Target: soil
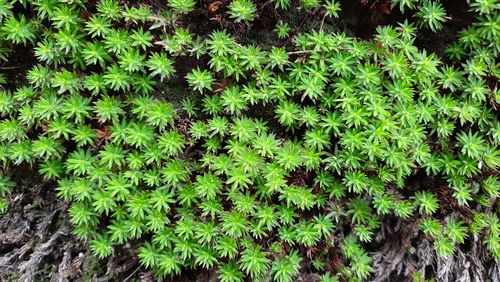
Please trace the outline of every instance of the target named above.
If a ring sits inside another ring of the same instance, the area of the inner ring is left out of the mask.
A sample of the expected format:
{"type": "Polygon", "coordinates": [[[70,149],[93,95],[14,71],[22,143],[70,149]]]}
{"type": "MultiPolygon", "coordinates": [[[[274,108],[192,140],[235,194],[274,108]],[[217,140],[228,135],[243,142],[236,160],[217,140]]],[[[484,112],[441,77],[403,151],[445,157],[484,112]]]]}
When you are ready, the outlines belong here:
{"type": "MultiPolygon", "coordinates": [[[[116,254],[105,262],[92,256],[88,244],[78,240],[72,235],[67,211],[68,205],[55,196],[55,184],[42,181],[27,167],[14,169],[14,175],[19,185],[9,197],[10,210],[0,217],[0,281],[49,281],[53,282],[74,281],[155,281],[152,274],[139,265],[130,244],[116,249],[116,254]]],[[[436,258],[431,242],[419,234],[416,217],[405,220],[388,217],[383,219],[382,227],[375,240],[368,248],[373,259],[374,272],[371,281],[407,281],[414,271],[422,271],[427,278],[435,277],[440,281],[500,281],[500,264],[487,259],[486,251],[477,237],[471,238],[470,242],[461,248],[455,257],[447,260],[436,258]]],[[[224,17],[217,19],[217,15],[224,15],[224,4],[211,16],[207,15],[206,7],[213,1],[203,1],[194,15],[185,18],[181,25],[190,27],[193,32],[207,35],[211,30],[223,27],[236,36],[240,42],[248,43],[255,42],[265,50],[273,46],[291,46],[291,40],[278,40],[272,31],[278,21],[288,22],[295,34],[322,26],[326,32],[344,31],[348,34],[370,40],[377,26],[399,22],[413,15],[387,10],[387,0],[341,0],[342,10],[339,21],[326,18],[318,11],[278,13],[267,6],[274,4],[269,1],[258,1],[259,17],[249,26],[233,23],[224,17]]],[[[443,3],[451,18],[442,32],[436,33],[420,31],[416,42],[419,47],[440,54],[448,44],[457,38],[457,32],[471,23],[474,17],[468,12],[465,1],[448,0],[443,3]]],[[[176,65],[179,75],[172,81],[159,84],[157,95],[176,103],[187,95],[183,78],[188,69],[199,62],[185,61],[176,65]]],[[[12,57],[8,66],[16,68],[4,71],[10,81],[18,81],[34,59],[31,51],[20,49],[12,57]]],[[[176,281],[216,281],[215,271],[185,272],[176,281]]],[[[418,173],[407,182],[410,190],[422,185],[437,185],[440,181],[418,173]]],[[[316,281],[318,276],[310,265],[305,267],[296,281],[316,281]]],[[[332,271],[341,263],[338,249],[332,248],[327,262],[332,271]]],[[[150,1],[151,7],[160,8],[165,5],[164,1],[150,1]]],[[[341,226],[334,236],[342,238],[345,231],[341,226]]],[[[448,215],[445,210],[441,212],[444,220],[448,215]]]]}

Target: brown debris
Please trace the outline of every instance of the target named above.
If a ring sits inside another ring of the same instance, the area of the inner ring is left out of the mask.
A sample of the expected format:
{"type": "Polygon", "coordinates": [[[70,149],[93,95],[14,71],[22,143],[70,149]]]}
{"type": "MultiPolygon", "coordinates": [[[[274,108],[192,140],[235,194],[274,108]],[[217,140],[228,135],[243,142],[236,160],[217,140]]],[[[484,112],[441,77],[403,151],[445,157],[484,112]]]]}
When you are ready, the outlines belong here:
{"type": "Polygon", "coordinates": [[[207,12],[210,16],[214,16],[219,9],[219,8],[223,3],[220,1],[215,1],[208,4],[206,10],[207,8],[207,12]]]}

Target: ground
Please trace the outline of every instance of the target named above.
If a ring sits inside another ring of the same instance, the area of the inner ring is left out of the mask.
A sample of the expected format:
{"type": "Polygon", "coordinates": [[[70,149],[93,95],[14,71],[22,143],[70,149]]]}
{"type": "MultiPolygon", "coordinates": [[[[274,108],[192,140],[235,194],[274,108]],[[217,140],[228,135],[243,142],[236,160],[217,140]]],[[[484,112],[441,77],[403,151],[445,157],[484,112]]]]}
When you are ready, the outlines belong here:
{"type": "MultiPolygon", "coordinates": [[[[117,248],[115,256],[106,261],[98,261],[91,253],[86,243],[78,240],[71,234],[71,226],[67,214],[68,204],[55,196],[54,183],[43,182],[28,167],[14,168],[17,182],[20,186],[9,196],[10,210],[0,217],[0,281],[155,281],[152,274],[140,266],[132,250],[134,246],[128,245],[117,248]]],[[[488,259],[481,242],[477,237],[471,238],[470,243],[462,247],[452,259],[441,259],[435,255],[430,241],[419,234],[415,217],[404,221],[387,216],[370,250],[374,263],[372,281],[403,281],[415,271],[422,271],[427,278],[435,277],[440,281],[500,281],[500,265],[488,259]]],[[[331,20],[313,13],[296,15],[292,13],[276,14],[273,9],[266,12],[265,8],[251,28],[227,23],[213,23],[207,26],[185,19],[187,25],[195,32],[216,28],[219,24],[239,35],[240,40],[247,42],[257,42],[264,48],[276,43],[270,35],[276,22],[283,20],[296,28],[294,32],[320,27],[327,31],[345,30],[348,34],[369,40],[378,24],[393,24],[411,16],[394,11],[388,14],[383,1],[373,1],[374,5],[363,5],[360,1],[340,0],[343,10],[339,20],[331,20]]],[[[419,47],[441,54],[449,42],[455,40],[459,30],[470,24],[472,17],[467,11],[465,2],[448,1],[444,3],[451,18],[441,33],[423,32],[419,34],[417,43],[419,47]]],[[[182,69],[176,81],[158,86],[157,95],[165,97],[174,102],[185,96],[182,69]],[[169,93],[176,93],[175,97],[169,93]]],[[[193,273],[185,273],[174,281],[216,281],[215,270],[193,273]]],[[[26,67],[26,54],[30,54],[30,50],[18,50],[20,57],[11,63],[18,66],[7,73],[10,78],[15,81],[26,67]]],[[[408,184],[409,188],[430,185],[439,185],[439,181],[417,174],[408,184]]],[[[296,281],[315,281],[318,276],[306,266],[296,281]]],[[[449,191],[443,190],[443,199],[448,199],[450,208],[457,208],[447,195],[449,191]]],[[[337,255],[332,253],[328,265],[335,268],[337,255]]],[[[277,44],[287,46],[289,42],[284,41],[277,44]]],[[[198,17],[198,21],[208,21],[209,19],[198,17]]],[[[181,62],[187,67],[193,62],[181,62]]],[[[341,237],[342,231],[341,226],[337,232],[341,237]]],[[[446,217],[446,209],[441,214],[446,217]]]]}

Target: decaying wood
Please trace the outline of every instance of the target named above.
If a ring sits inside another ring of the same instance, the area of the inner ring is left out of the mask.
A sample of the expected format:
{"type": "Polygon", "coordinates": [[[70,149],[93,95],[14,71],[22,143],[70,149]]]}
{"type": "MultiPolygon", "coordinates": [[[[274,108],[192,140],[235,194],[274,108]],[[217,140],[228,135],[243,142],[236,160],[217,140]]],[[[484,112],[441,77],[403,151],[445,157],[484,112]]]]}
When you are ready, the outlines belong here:
{"type": "Polygon", "coordinates": [[[59,231],[51,235],[51,237],[46,242],[42,244],[37,246],[34,251],[31,255],[29,260],[23,262],[19,265],[19,269],[20,273],[23,273],[18,281],[29,282],[35,281],[35,276],[41,262],[43,258],[53,252],[56,242],[63,233],[59,231]]]}
{"type": "Polygon", "coordinates": [[[457,249],[452,257],[446,258],[442,258],[437,256],[433,248],[432,241],[420,234],[416,228],[412,227],[405,232],[404,228],[412,225],[398,220],[397,224],[393,225],[393,227],[385,226],[384,234],[382,235],[384,244],[376,251],[371,253],[374,271],[371,282],[394,281],[411,281],[410,278],[413,272],[418,271],[426,277],[434,277],[441,282],[467,282],[500,281],[500,263],[493,261],[487,251],[480,236],[474,234],[469,240],[469,244],[457,249]],[[413,246],[405,245],[403,241],[414,241],[413,246]]]}

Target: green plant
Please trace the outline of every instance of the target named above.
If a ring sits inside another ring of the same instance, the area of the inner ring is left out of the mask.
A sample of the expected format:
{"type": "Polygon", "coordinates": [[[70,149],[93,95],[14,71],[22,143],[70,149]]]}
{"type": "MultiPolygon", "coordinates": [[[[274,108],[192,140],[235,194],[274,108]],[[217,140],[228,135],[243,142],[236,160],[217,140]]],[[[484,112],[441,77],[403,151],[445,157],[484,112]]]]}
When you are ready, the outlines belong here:
{"type": "Polygon", "coordinates": [[[168,6],[177,12],[182,13],[188,13],[194,10],[195,4],[196,6],[196,1],[192,0],[169,0],[168,2],[168,6]]]}
{"type": "Polygon", "coordinates": [[[274,3],[275,1],[275,8],[279,8],[285,10],[286,10],[290,7],[291,3],[291,1],[289,0],[273,0],[274,3]]]}
{"type": "Polygon", "coordinates": [[[11,180],[9,176],[2,173],[1,175],[0,173],[0,196],[3,197],[9,193],[10,193],[12,189],[15,185],[15,183],[11,180]]]}
{"type": "Polygon", "coordinates": [[[112,0],[103,0],[98,3],[97,7],[97,11],[102,15],[110,19],[111,19],[115,20],[120,18],[121,14],[122,6],[119,5],[118,1],[112,0]]]}
{"type": "Polygon", "coordinates": [[[267,254],[261,250],[259,246],[249,246],[249,248],[246,248],[242,253],[239,266],[241,270],[248,274],[252,279],[258,279],[262,277],[268,269],[270,260],[266,258],[267,254]]]}
{"type": "Polygon", "coordinates": [[[219,279],[223,282],[239,282],[243,281],[243,277],[244,277],[243,273],[239,270],[237,265],[233,262],[229,262],[229,263],[222,265],[219,270],[219,279]]]}
{"type": "Polygon", "coordinates": [[[424,26],[429,28],[435,32],[439,30],[443,27],[442,23],[446,21],[446,12],[440,3],[435,1],[429,0],[425,0],[422,4],[419,11],[415,14],[419,21],[420,26],[424,26]]]}
{"type": "Polygon", "coordinates": [[[300,263],[301,259],[296,252],[293,252],[288,255],[275,261],[276,262],[272,265],[271,272],[274,273],[274,277],[275,281],[285,282],[286,281],[293,281],[293,279],[299,272],[300,263]]]}
{"type": "Polygon", "coordinates": [[[0,29],[0,30],[5,38],[6,39],[11,41],[15,44],[21,44],[26,45],[30,42],[34,42],[36,35],[36,30],[35,23],[27,20],[25,16],[21,15],[17,18],[11,14],[9,17],[4,20],[0,29]]]}
{"type": "MultiPolygon", "coordinates": [[[[457,247],[479,237],[492,258],[499,260],[499,223],[497,214],[500,125],[497,120],[499,96],[493,85],[498,75],[498,5],[493,1],[470,1],[469,9],[479,16],[457,38],[441,57],[421,47],[425,44],[415,26],[439,31],[448,17],[440,1],[392,0],[392,7],[416,16],[390,26],[377,26],[371,40],[350,37],[327,19],[341,16],[339,1],[301,0],[211,2],[206,6],[191,0],[167,1],[168,10],[159,12],[155,6],[109,0],[93,2],[44,0],[32,2],[0,2],[0,60],[5,61],[5,76],[0,76],[0,163],[0,198],[18,189],[17,166],[36,171],[67,205],[74,235],[88,242],[90,249],[100,260],[122,252],[124,245],[137,254],[140,264],[160,279],[199,269],[214,269],[221,281],[261,280],[292,281],[303,271],[315,271],[322,281],[364,281],[372,274],[372,261],[366,249],[391,222],[416,222],[439,256],[451,256],[457,247]],[[274,28],[280,42],[264,44],[250,32],[262,24],[257,17],[276,14],[274,9],[290,10],[274,28]],[[10,56],[19,56],[18,44],[33,49],[33,62],[26,62],[13,80],[10,56]],[[332,251],[343,260],[335,275],[328,274],[332,251]],[[289,15],[307,14],[306,23],[295,26],[289,15]],[[309,24],[313,14],[320,17],[317,26],[309,24]],[[201,27],[196,25],[209,18],[211,23],[201,27]],[[219,24],[227,30],[211,30],[219,24]]],[[[6,200],[0,200],[0,211],[7,207],[6,200]]],[[[410,239],[407,254],[416,246],[410,239]]]]}
{"type": "Polygon", "coordinates": [[[288,37],[291,29],[290,28],[287,23],[286,23],[281,22],[277,23],[274,30],[277,34],[278,38],[283,39],[288,37]]]}
{"type": "Polygon", "coordinates": [[[325,6],[326,14],[327,16],[332,17],[338,18],[339,16],[339,11],[341,11],[341,8],[339,3],[333,0],[329,0],[331,1],[325,1],[324,8],[325,6]]]}
{"type": "Polygon", "coordinates": [[[203,71],[198,68],[193,70],[185,76],[190,86],[196,91],[203,92],[204,89],[212,90],[212,85],[214,81],[213,77],[212,76],[209,71],[203,70],[203,71]]]}
{"type": "Polygon", "coordinates": [[[0,214],[3,214],[7,212],[9,204],[7,200],[2,198],[0,198],[0,214]]]}
{"type": "Polygon", "coordinates": [[[429,192],[424,192],[417,192],[414,197],[415,199],[415,203],[418,208],[419,212],[422,214],[431,214],[437,211],[438,207],[439,207],[437,198],[432,194],[429,192]]]}
{"type": "Polygon", "coordinates": [[[497,9],[498,9],[498,3],[495,2],[497,1],[491,0],[475,0],[470,4],[471,10],[472,10],[481,14],[489,14],[493,12],[497,9]]]}
{"type": "Polygon", "coordinates": [[[396,0],[391,2],[392,7],[398,6],[401,11],[404,12],[406,8],[413,9],[417,6],[414,5],[420,1],[418,0],[396,0]]]}
{"type": "Polygon", "coordinates": [[[233,0],[229,6],[229,10],[228,12],[230,17],[234,19],[235,22],[249,22],[253,20],[255,16],[256,9],[256,5],[250,0],[233,0]]]}
{"type": "Polygon", "coordinates": [[[300,3],[303,8],[307,10],[311,10],[311,9],[319,7],[321,2],[320,0],[300,0],[300,3]]]}
{"type": "Polygon", "coordinates": [[[172,64],[173,64],[172,60],[168,59],[164,53],[159,54],[155,53],[148,59],[147,64],[152,76],[159,75],[160,77],[160,81],[164,81],[164,78],[169,78],[175,73],[175,69],[174,69],[172,64]]]}
{"type": "Polygon", "coordinates": [[[109,238],[102,236],[97,236],[99,237],[92,241],[91,246],[93,252],[100,258],[104,258],[109,256],[113,254],[114,250],[111,243],[109,238]]]}

